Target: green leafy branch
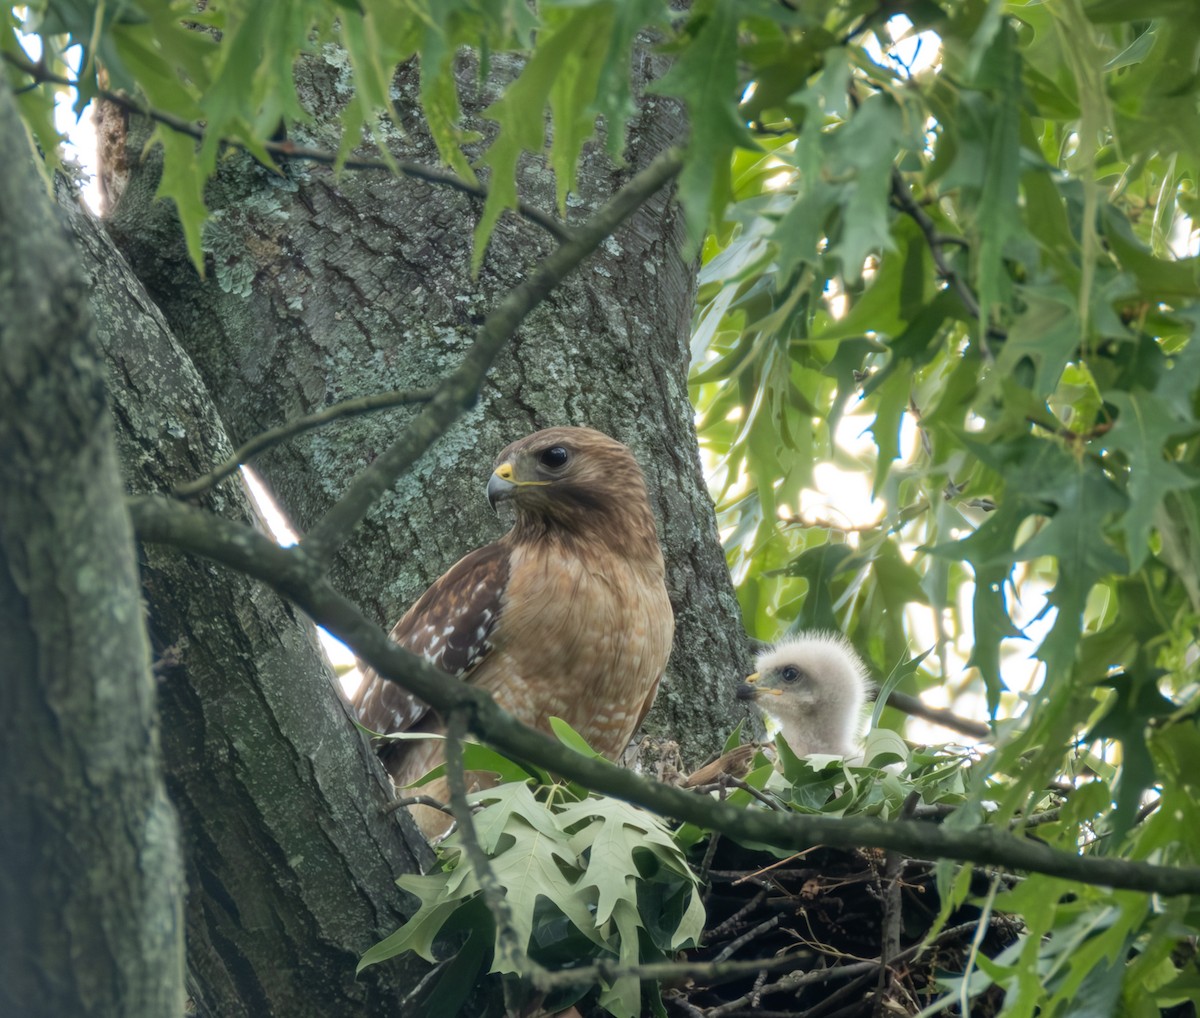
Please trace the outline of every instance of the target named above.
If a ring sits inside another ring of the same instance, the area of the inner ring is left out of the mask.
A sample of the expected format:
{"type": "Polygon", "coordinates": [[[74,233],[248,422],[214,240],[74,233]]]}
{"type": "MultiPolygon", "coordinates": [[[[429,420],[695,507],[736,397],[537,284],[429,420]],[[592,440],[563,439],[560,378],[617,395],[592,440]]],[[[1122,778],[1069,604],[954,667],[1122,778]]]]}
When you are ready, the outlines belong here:
{"type": "Polygon", "coordinates": [[[489,695],[459,681],[447,681],[445,674],[396,646],[351,603],[320,577],[321,570],[301,544],[285,550],[245,527],[156,497],[130,499],[129,510],[139,537],[205,556],[261,580],[291,599],[315,621],[352,648],[360,658],[388,680],[395,681],[442,713],[465,712],[472,732],[501,751],[601,792],[707,829],[782,847],[813,843],[890,848],[916,856],[931,856],[992,864],[1080,881],[1168,895],[1200,893],[1200,867],[1159,865],[1146,862],[1069,853],[986,826],[958,829],[915,822],[886,823],[859,817],[843,819],[747,811],[648,780],[632,772],[600,760],[589,759],[522,725],[496,705],[489,695]]]}
{"type": "MultiPolygon", "coordinates": [[[[229,136],[218,139],[218,148],[248,152],[258,158],[264,153],[280,162],[309,162],[334,166],[339,169],[389,172],[454,190],[486,202],[489,196],[489,189],[476,181],[467,180],[450,171],[399,159],[389,153],[386,159],[350,158],[341,153],[297,145],[289,140],[264,140],[253,146],[238,137],[229,136]]],[[[124,93],[96,87],[94,97],[135,115],[144,117],[203,144],[208,144],[212,133],[198,124],[133,98],[124,93]]],[[[78,90],[82,88],[82,81],[53,73],[44,65],[10,53],[1,53],[0,57],[19,71],[31,78],[30,88],[47,83],[78,90]]],[[[512,206],[517,213],[562,242],[570,237],[570,228],[540,208],[516,201],[512,206]]],[[[275,162],[267,161],[266,165],[275,170],[275,162]]]]}
{"type": "MultiPolygon", "coordinates": [[[[468,795],[464,759],[465,716],[459,711],[447,719],[445,771],[458,828],[442,845],[443,870],[426,876],[401,877],[400,886],[421,898],[421,908],[404,926],[364,955],[359,969],[410,950],[434,962],[438,936],[481,896],[492,919],[494,949],[458,955],[460,963],[482,965],[490,953],[491,971],[521,977],[542,991],[558,987],[577,996],[600,980],[600,1003],[612,1014],[626,1018],[642,1013],[638,969],[648,956],[662,960],[681,947],[697,944],[704,920],[695,878],[662,820],[620,801],[588,796],[585,790],[548,784],[549,801],[538,800],[523,779],[509,782],[468,795]],[[623,971],[610,981],[597,969],[577,963],[589,957],[609,958],[623,971]],[[552,982],[553,968],[569,961],[567,985],[552,982]]],[[[446,997],[459,987],[440,985],[427,1005],[441,1013],[451,1013],[446,997]]],[[[471,984],[475,978],[458,969],[453,982],[471,984]]],[[[567,1006],[572,1000],[555,998],[555,1008],[567,1006]]]]}

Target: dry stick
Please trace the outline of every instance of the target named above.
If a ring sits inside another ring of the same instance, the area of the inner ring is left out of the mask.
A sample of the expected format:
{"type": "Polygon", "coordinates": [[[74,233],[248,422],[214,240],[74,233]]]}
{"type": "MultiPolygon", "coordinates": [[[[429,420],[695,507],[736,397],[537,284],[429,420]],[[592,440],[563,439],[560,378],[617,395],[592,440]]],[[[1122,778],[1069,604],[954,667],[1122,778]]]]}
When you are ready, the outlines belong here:
{"type": "Polygon", "coordinates": [[[173,496],[183,498],[194,496],[206,490],[236,471],[243,463],[290,438],[342,418],[415,403],[428,402],[435,393],[435,389],[406,389],[370,395],[337,403],[315,413],[294,419],[278,427],[262,432],[239,447],[229,459],[198,478],[175,486],[170,490],[173,496]]]}
{"type": "MultiPolygon", "coordinates": [[[[873,978],[872,973],[867,972],[846,983],[826,996],[815,1005],[798,1014],[794,1014],[794,1018],[822,1018],[830,1013],[836,1007],[848,999],[854,999],[855,1007],[861,1009],[861,1000],[863,992],[873,978]]],[[[832,1012],[837,1015],[842,1012],[832,1012]]]]}
{"type": "Polygon", "coordinates": [[[706,931],[705,942],[709,944],[733,931],[744,918],[755,910],[765,901],[768,893],[764,890],[760,890],[753,898],[732,915],[716,926],[706,931]]]}
{"type": "MultiPolygon", "coordinates": [[[[387,159],[345,159],[341,165],[346,169],[394,172],[438,186],[446,187],[482,200],[487,198],[487,187],[465,180],[449,171],[391,157],[387,159]]],[[[197,124],[138,101],[122,93],[103,89],[94,89],[94,95],[127,111],[159,123],[177,133],[203,141],[206,135],[205,130],[197,124]]],[[[261,149],[276,158],[287,161],[303,161],[329,165],[337,163],[337,153],[295,145],[292,141],[265,141],[261,142],[261,149]]],[[[16,68],[34,78],[34,85],[45,83],[61,85],[81,91],[80,82],[49,72],[43,64],[32,62],[10,53],[2,53],[0,57],[16,68]]],[[[536,207],[518,203],[516,210],[521,216],[541,227],[561,242],[569,240],[573,233],[570,228],[536,207]]],[[[220,145],[255,155],[246,143],[234,138],[221,138],[220,145]]]]}
{"type": "Polygon", "coordinates": [[[384,814],[390,814],[412,805],[422,805],[454,817],[453,809],[447,804],[427,794],[407,796],[395,799],[386,804],[383,810],[384,814]]]}
{"type": "MultiPolygon", "coordinates": [[[[959,297],[969,314],[976,320],[980,319],[981,310],[978,299],[968,283],[946,260],[943,249],[947,244],[954,243],[964,247],[968,246],[965,240],[952,239],[938,232],[935,223],[913,198],[899,170],[893,167],[891,177],[891,188],[894,204],[915,221],[925,237],[939,275],[959,297]]],[[[1007,331],[998,327],[982,323],[986,337],[1001,340],[1007,338],[1007,331]]]]}
{"type": "Polygon", "coordinates": [[[467,798],[466,778],[463,763],[463,744],[467,731],[467,722],[463,712],[453,711],[446,718],[446,732],[444,756],[450,808],[458,824],[460,842],[477,879],[485,903],[496,927],[495,950],[502,969],[523,972],[540,967],[528,957],[514,925],[505,890],[493,872],[489,859],[478,838],[474,823],[473,812],[467,798]]]}
{"type": "MultiPolygon", "coordinates": [[[[765,985],[756,991],[758,996],[792,991],[811,984],[873,975],[880,966],[880,961],[874,960],[853,963],[813,972],[795,972],[787,974],[774,983],[765,985]]],[[[925,948],[937,946],[971,932],[976,928],[977,922],[969,922],[946,930],[927,945],[917,944],[896,955],[892,960],[893,964],[906,962],[922,953],[925,948]]],[[[736,1012],[751,1003],[751,993],[724,1004],[707,1012],[706,1018],[719,1018],[736,1012]]]]}
{"type": "Polygon", "coordinates": [[[459,366],[438,386],[436,394],[405,430],[404,434],[354,479],[346,493],[302,539],[300,544],[316,561],[327,562],[378,498],[476,400],[488,368],[528,313],[632,214],[681,170],[683,164],[682,149],[673,146],[661,153],[627,183],[565,242],[545,258],[527,279],[510,291],[485,319],[470,350],[459,366]]]}
{"type": "Polygon", "coordinates": [[[779,810],[783,808],[782,804],[760,790],[751,786],[742,779],[729,775],[722,775],[719,780],[707,784],[696,786],[689,786],[689,790],[696,794],[708,794],[714,791],[721,792],[731,787],[743,790],[770,809],[779,810]]]}
{"type": "MultiPolygon", "coordinates": [[[[901,921],[901,879],[904,868],[904,858],[897,851],[889,850],[885,855],[882,928],[880,963],[873,1014],[877,1018],[883,1015],[885,991],[892,977],[892,959],[900,953],[901,921]]],[[[906,798],[899,813],[899,819],[910,819],[920,800],[920,793],[914,789],[906,798]]]]}
{"type": "Polygon", "coordinates": [[[727,960],[738,950],[758,937],[778,926],[782,917],[777,915],[762,922],[728,943],[714,958],[714,962],[723,962],[727,960]]]}
{"type": "Polygon", "coordinates": [[[892,690],[887,699],[887,704],[911,716],[915,716],[976,739],[988,738],[992,734],[988,725],[963,718],[946,709],[928,707],[917,697],[892,690]]]}
{"type": "Polygon", "coordinates": [[[817,844],[894,849],[911,856],[934,856],[1035,872],[1095,884],[1169,895],[1200,893],[1200,867],[1169,866],[1095,855],[1078,856],[986,825],[968,831],[913,821],[887,822],[867,817],[836,818],[740,808],[651,780],[609,762],[583,756],[554,739],[522,724],[496,704],[488,693],[453,678],[395,644],[350,601],[323,578],[324,567],[300,547],[284,549],[251,528],[161,497],[141,496],[126,501],[140,539],[171,545],[215,560],[262,581],[289,598],[314,621],[339,638],[380,675],[403,686],[444,716],[454,711],[464,711],[469,729],[498,750],[580,783],[593,790],[708,829],[790,850],[817,844]]]}

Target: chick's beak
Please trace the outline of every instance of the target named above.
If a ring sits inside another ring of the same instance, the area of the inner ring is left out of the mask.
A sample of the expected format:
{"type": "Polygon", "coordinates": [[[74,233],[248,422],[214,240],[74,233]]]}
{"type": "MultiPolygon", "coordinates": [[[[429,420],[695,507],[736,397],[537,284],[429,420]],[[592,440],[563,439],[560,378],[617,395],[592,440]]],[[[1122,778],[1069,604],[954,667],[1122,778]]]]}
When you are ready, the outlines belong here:
{"type": "Polygon", "coordinates": [[[495,511],[498,503],[512,497],[517,488],[517,484],[514,480],[515,472],[513,466],[509,461],[498,466],[489,479],[486,491],[490,507],[495,511]]]}
{"type": "Polygon", "coordinates": [[[754,673],[747,677],[745,681],[739,685],[736,691],[736,698],[740,700],[754,701],[758,697],[760,690],[754,685],[757,681],[759,677],[758,673],[754,673]]]}

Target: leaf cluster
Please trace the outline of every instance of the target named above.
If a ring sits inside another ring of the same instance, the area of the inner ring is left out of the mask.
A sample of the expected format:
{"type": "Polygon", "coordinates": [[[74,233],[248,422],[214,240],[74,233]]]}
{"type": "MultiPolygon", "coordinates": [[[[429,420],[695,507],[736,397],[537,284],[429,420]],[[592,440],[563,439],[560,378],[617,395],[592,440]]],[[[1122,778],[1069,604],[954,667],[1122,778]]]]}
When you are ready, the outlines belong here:
{"type": "MultiPolygon", "coordinates": [[[[1194,222],[1198,135],[1147,129],[1152,117],[1200,127],[1194,12],[1180,4],[908,4],[903,19],[867,18],[847,34],[839,18],[855,5],[740,21],[739,47],[756,69],[738,108],[759,145],[732,153],[729,199],[705,243],[691,372],[701,440],[714,463],[720,522],[748,629],[762,640],[815,626],[847,632],[887,684],[990,715],[995,735],[973,771],[955,822],[1005,824],[1047,808],[1044,790],[1056,784],[1066,795],[1060,822],[1037,830],[1060,848],[1182,863],[1193,858],[1196,783],[1177,768],[1179,747],[1197,743],[1200,528],[1200,348],[1195,337],[1200,280],[1194,222]]],[[[1157,996],[1139,996],[1140,977],[1197,928],[1185,902],[1163,920],[1148,900],[1092,890],[1068,900],[1056,882],[1033,877],[1004,905],[1023,915],[1029,936],[965,987],[969,995],[992,981],[1006,988],[1005,1014],[1066,1013],[1080,984],[1094,984],[1097,1001],[1122,1013],[1151,1013],[1194,995],[1187,964],[1174,957],[1156,978],[1157,996]]]]}
{"type": "MultiPolygon", "coordinates": [[[[553,783],[546,774],[533,779],[525,769],[479,746],[470,746],[464,756],[465,766],[486,766],[509,780],[471,796],[475,833],[505,894],[512,930],[502,930],[484,906],[479,880],[455,831],[440,848],[440,872],[401,877],[399,886],[419,898],[420,908],[400,929],[364,954],[359,969],[411,950],[431,962],[451,960],[422,1006],[440,1014],[455,1014],[479,974],[485,970],[505,976],[530,976],[530,964],[566,970],[609,958],[625,968],[666,958],[681,948],[698,943],[704,916],[695,878],[664,820],[619,800],[592,795],[580,787],[553,783]],[[504,951],[503,937],[515,938],[516,954],[504,951]]],[[[640,980],[631,973],[601,983],[598,1004],[611,1014],[631,1018],[642,1013],[640,980]]],[[[553,993],[553,1008],[564,1009],[591,989],[590,979],[553,993]]]]}

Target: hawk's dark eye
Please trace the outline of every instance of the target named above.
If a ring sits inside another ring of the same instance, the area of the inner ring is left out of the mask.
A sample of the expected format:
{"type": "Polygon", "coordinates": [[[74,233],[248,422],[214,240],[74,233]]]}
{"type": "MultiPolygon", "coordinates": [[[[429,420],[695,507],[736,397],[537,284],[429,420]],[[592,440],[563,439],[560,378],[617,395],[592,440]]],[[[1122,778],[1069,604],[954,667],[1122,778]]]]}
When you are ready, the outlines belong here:
{"type": "Polygon", "coordinates": [[[539,462],[544,466],[550,469],[559,469],[566,465],[569,459],[569,454],[567,450],[560,446],[555,446],[547,449],[542,452],[539,457],[539,462]]]}
{"type": "Polygon", "coordinates": [[[791,683],[797,681],[800,677],[800,672],[795,666],[785,666],[781,671],[781,676],[784,682],[791,683]]]}

